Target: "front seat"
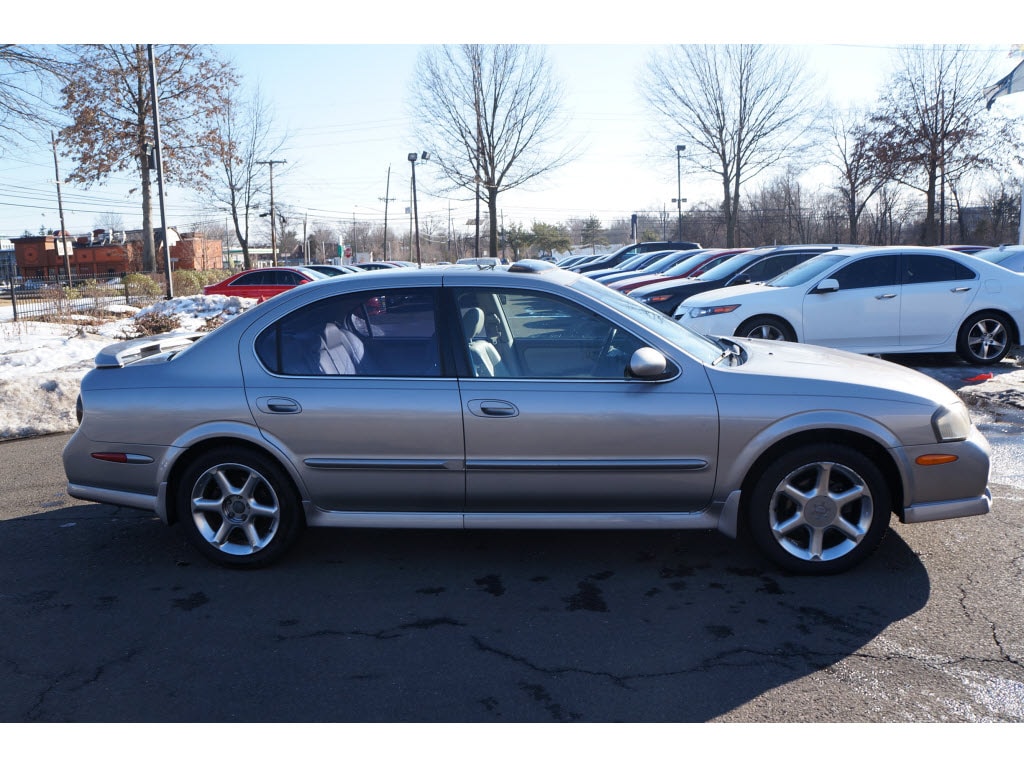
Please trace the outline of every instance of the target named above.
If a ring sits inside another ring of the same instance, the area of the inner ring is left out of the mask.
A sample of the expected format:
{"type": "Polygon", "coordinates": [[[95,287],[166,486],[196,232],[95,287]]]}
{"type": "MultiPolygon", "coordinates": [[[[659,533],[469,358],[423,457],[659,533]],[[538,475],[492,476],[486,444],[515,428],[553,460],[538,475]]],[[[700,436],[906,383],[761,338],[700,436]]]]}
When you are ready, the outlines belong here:
{"type": "Polygon", "coordinates": [[[502,362],[500,354],[494,345],[484,336],[485,326],[485,314],[479,307],[472,307],[463,311],[462,318],[463,328],[466,339],[471,361],[476,377],[485,377],[506,376],[507,372],[502,362]]]}

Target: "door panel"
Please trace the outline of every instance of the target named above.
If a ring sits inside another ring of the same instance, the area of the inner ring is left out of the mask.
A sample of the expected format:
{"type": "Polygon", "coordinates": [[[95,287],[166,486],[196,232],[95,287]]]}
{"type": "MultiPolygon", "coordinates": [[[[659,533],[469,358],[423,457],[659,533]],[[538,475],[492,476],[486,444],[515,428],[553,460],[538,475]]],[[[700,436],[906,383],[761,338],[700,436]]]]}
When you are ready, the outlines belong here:
{"type": "Polygon", "coordinates": [[[646,342],[585,307],[557,296],[524,289],[498,292],[475,290],[456,291],[456,303],[465,318],[477,310],[494,317],[491,331],[479,331],[480,324],[464,323],[464,344],[489,343],[493,355],[511,363],[484,375],[475,367],[472,375],[459,379],[465,426],[467,510],[475,512],[593,512],[699,511],[709,503],[714,486],[718,440],[717,404],[702,366],[694,363],[670,380],[660,382],[631,380],[625,370],[631,355],[646,342]]]}
{"type": "Polygon", "coordinates": [[[254,418],[267,437],[289,451],[316,505],[322,509],[340,511],[460,511],[464,502],[464,451],[461,402],[456,378],[442,376],[437,335],[437,294],[433,289],[396,288],[335,296],[294,310],[266,328],[254,330],[242,338],[241,353],[247,396],[254,418]]]}
{"type": "Polygon", "coordinates": [[[804,336],[800,341],[868,353],[896,347],[899,342],[901,288],[897,269],[898,255],[888,255],[861,259],[841,268],[828,276],[838,280],[840,290],[820,293],[812,292],[804,296],[803,311],[804,336]]]}

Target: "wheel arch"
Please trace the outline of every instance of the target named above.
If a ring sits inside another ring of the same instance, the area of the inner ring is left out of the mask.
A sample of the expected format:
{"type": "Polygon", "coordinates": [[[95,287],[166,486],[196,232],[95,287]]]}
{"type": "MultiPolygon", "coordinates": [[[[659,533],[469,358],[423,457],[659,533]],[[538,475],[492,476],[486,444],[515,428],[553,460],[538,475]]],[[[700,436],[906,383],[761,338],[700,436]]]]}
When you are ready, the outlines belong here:
{"type": "Polygon", "coordinates": [[[751,495],[755,484],[766,468],[782,455],[792,450],[810,445],[833,443],[841,444],[860,452],[876,465],[882,474],[889,489],[893,508],[890,512],[901,510],[904,502],[903,478],[895,460],[883,444],[866,434],[843,429],[825,428],[803,431],[785,436],[762,451],[747,470],[740,485],[739,528],[744,529],[747,525],[751,495]]]}
{"type": "Polygon", "coordinates": [[[733,334],[738,337],[743,337],[745,334],[740,333],[740,329],[750,324],[768,320],[776,322],[784,326],[795,341],[800,341],[799,335],[796,331],[794,324],[789,320],[781,315],[767,312],[762,312],[750,316],[737,324],[733,334]]]}
{"type": "Polygon", "coordinates": [[[178,490],[181,478],[187,468],[197,456],[210,451],[226,448],[243,448],[256,451],[280,468],[291,484],[297,496],[304,503],[300,503],[302,519],[305,519],[305,501],[307,497],[302,484],[297,480],[291,464],[284,457],[269,449],[266,444],[242,437],[218,435],[202,439],[190,445],[175,457],[165,480],[166,494],[163,502],[167,524],[172,525],[177,522],[177,512],[178,490]]]}
{"type": "Polygon", "coordinates": [[[956,335],[958,339],[964,327],[973,322],[980,316],[993,315],[998,315],[1004,323],[1010,334],[1010,342],[1011,346],[1019,345],[1022,343],[1021,330],[1014,318],[1010,313],[1002,309],[983,309],[973,311],[963,320],[957,330],[956,335]]]}

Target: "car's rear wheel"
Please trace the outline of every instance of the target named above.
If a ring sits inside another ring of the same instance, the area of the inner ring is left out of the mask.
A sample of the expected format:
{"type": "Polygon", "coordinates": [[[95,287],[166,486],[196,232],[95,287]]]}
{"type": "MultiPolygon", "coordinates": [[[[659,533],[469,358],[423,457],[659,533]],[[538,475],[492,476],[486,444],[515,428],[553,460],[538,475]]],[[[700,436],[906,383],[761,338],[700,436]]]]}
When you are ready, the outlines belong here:
{"type": "Polygon", "coordinates": [[[810,574],[829,574],[841,572],[859,563],[877,547],[888,529],[891,510],[891,495],[881,471],[863,454],[840,444],[820,444],[793,449],[772,462],[761,474],[753,488],[748,509],[748,522],[752,539],[765,556],[785,570],[810,574]]]}
{"type": "Polygon", "coordinates": [[[296,539],[302,527],[299,499],[288,477],[276,464],[257,451],[246,448],[221,448],[199,456],[184,470],[178,491],[178,516],[189,539],[204,556],[219,564],[249,569],[264,566],[278,559],[296,539]]]}
{"type": "Polygon", "coordinates": [[[770,316],[756,316],[740,324],[735,334],[740,337],[785,341],[796,341],[796,336],[789,324],[779,318],[770,316]]]}
{"type": "Polygon", "coordinates": [[[970,364],[983,365],[998,362],[1006,356],[1011,346],[1011,333],[1004,316],[994,312],[979,313],[968,318],[960,328],[957,339],[957,353],[970,364]]]}

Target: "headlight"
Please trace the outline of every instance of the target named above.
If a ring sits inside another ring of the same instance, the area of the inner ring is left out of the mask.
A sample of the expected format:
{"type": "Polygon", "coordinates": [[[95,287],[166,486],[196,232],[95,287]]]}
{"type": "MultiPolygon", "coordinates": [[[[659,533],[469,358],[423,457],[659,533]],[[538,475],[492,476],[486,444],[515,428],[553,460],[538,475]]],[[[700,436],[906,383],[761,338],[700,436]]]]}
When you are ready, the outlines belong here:
{"type": "Polygon", "coordinates": [[[669,300],[674,297],[670,294],[661,294],[657,295],[653,295],[640,298],[640,301],[644,303],[651,304],[661,303],[669,300]]]}
{"type": "Polygon", "coordinates": [[[705,307],[695,307],[689,310],[689,314],[691,318],[699,318],[714,315],[725,314],[733,312],[741,306],[740,304],[733,304],[731,305],[720,305],[705,307]]]}
{"type": "Polygon", "coordinates": [[[938,442],[948,442],[965,440],[970,432],[971,422],[967,408],[961,401],[947,406],[940,406],[932,416],[932,425],[938,442]]]}

